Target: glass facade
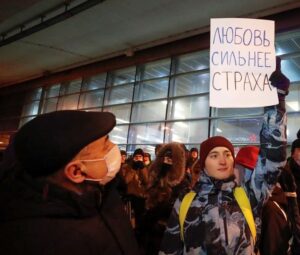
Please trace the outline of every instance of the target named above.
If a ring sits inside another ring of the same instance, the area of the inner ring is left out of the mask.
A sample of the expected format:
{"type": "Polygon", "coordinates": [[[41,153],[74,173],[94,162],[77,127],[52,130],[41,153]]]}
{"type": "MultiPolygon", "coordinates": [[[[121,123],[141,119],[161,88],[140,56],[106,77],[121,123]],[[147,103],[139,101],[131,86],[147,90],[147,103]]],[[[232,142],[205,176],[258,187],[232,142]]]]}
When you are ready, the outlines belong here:
{"type": "MultiPolygon", "coordinates": [[[[259,143],[259,133],[262,121],[263,108],[237,109],[218,109],[209,107],[209,50],[177,56],[96,75],[59,84],[55,84],[49,87],[41,87],[30,92],[24,105],[20,122],[21,126],[38,114],[68,109],[77,109],[89,111],[109,111],[116,115],[117,125],[110,134],[111,139],[130,154],[137,148],[142,148],[154,155],[154,145],[174,141],[185,143],[187,148],[198,147],[201,142],[209,136],[219,135],[226,136],[236,146],[259,143]]],[[[291,143],[295,138],[300,125],[300,30],[276,35],[276,54],[282,57],[282,71],[291,81],[290,93],[287,97],[288,123],[288,142],[291,143]]]]}

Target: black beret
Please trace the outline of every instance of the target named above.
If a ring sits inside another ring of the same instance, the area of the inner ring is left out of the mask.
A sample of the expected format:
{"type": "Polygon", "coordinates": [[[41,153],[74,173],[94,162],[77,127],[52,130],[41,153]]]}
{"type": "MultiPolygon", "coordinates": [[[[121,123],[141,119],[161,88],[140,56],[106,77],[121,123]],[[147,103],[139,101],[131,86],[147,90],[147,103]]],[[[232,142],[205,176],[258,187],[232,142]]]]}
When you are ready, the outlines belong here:
{"type": "Polygon", "coordinates": [[[291,152],[293,155],[293,153],[295,149],[296,148],[300,148],[300,139],[299,138],[295,140],[294,140],[292,144],[291,152]]]}
{"type": "Polygon", "coordinates": [[[194,147],[190,149],[190,152],[193,152],[194,151],[198,153],[198,149],[194,147]]]}
{"type": "Polygon", "coordinates": [[[34,177],[45,176],[49,175],[57,171],[65,165],[83,148],[90,143],[106,135],[112,130],[116,123],[115,117],[112,113],[106,112],[92,112],[65,110],[40,115],[27,123],[18,131],[15,137],[14,142],[16,157],[22,169],[34,177]]]}
{"type": "Polygon", "coordinates": [[[141,149],[139,148],[135,150],[133,154],[133,158],[135,155],[140,155],[144,156],[144,151],[141,149]]]}

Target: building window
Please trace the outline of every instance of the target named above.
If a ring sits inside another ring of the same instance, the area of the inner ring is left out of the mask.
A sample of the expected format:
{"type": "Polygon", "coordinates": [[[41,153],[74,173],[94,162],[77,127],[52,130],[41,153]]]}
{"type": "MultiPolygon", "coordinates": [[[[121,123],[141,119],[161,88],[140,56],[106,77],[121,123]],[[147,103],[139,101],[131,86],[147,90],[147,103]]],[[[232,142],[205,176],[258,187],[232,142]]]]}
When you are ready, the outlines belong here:
{"type": "MultiPolygon", "coordinates": [[[[262,123],[263,107],[249,109],[231,108],[222,109],[209,107],[209,50],[191,53],[133,66],[72,81],[37,89],[29,92],[25,103],[20,121],[20,126],[38,114],[67,109],[77,109],[91,111],[108,111],[114,113],[117,121],[117,125],[110,134],[110,138],[122,148],[131,153],[137,148],[142,148],[153,154],[155,145],[175,141],[184,143],[188,148],[196,147],[209,136],[220,135],[227,137],[237,146],[248,144],[259,144],[259,133],[262,123]]],[[[286,99],[288,115],[288,142],[291,143],[295,138],[300,125],[300,30],[276,35],[276,54],[282,57],[282,71],[291,81],[290,92],[286,99]]]]}

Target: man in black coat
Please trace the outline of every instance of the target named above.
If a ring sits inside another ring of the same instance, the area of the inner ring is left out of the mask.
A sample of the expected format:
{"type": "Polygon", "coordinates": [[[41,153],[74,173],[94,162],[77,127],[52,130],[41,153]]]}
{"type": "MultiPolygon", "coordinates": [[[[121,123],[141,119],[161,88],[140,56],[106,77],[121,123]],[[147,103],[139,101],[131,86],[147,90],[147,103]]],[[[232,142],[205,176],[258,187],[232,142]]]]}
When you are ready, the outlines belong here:
{"type": "Polygon", "coordinates": [[[62,255],[101,254],[113,255],[124,254],[138,254],[138,248],[128,219],[125,214],[120,198],[116,191],[112,180],[120,168],[121,158],[118,147],[110,141],[107,134],[115,127],[115,117],[112,113],[73,111],[60,111],[41,115],[27,123],[18,131],[12,144],[15,158],[14,167],[8,170],[15,173],[1,180],[0,191],[0,240],[1,254],[32,254],[62,255]]]}

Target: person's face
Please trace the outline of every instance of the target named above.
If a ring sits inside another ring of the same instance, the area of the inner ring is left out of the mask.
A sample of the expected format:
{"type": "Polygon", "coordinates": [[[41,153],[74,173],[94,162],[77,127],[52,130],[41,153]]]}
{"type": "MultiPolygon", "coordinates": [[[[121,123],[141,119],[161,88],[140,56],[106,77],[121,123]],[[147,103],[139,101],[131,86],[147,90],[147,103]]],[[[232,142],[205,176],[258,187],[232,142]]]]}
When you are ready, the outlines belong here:
{"type": "Polygon", "coordinates": [[[171,165],[173,164],[173,162],[172,158],[168,156],[164,156],[164,158],[163,163],[171,165]]]}
{"type": "Polygon", "coordinates": [[[126,155],[122,154],[121,157],[121,163],[125,163],[126,159],[126,155]]]}
{"type": "Polygon", "coordinates": [[[300,148],[295,148],[294,153],[293,151],[292,157],[297,164],[300,165],[300,148]]]}
{"type": "Polygon", "coordinates": [[[194,159],[198,157],[198,155],[197,151],[192,151],[191,154],[192,158],[194,158],[194,159]]]}
{"type": "Polygon", "coordinates": [[[88,179],[89,177],[96,178],[103,178],[107,173],[107,168],[105,160],[96,160],[98,159],[103,159],[106,154],[111,150],[114,145],[109,139],[107,135],[93,142],[88,145],[82,150],[80,152],[77,159],[79,159],[84,165],[83,172],[87,175],[88,179]],[[90,160],[94,160],[96,161],[88,161],[90,160]]]}
{"type": "Polygon", "coordinates": [[[134,162],[135,161],[143,161],[143,155],[137,154],[133,157],[134,162]]]}
{"type": "Polygon", "coordinates": [[[144,161],[145,163],[149,163],[150,162],[150,158],[148,156],[144,156],[144,161]]]}
{"type": "Polygon", "coordinates": [[[205,161],[205,167],[206,171],[209,176],[219,180],[222,180],[227,178],[233,175],[234,167],[233,169],[234,163],[234,161],[233,156],[228,148],[224,147],[214,147],[208,154],[205,161]]]}

